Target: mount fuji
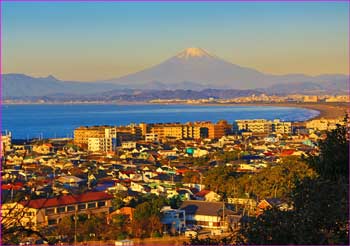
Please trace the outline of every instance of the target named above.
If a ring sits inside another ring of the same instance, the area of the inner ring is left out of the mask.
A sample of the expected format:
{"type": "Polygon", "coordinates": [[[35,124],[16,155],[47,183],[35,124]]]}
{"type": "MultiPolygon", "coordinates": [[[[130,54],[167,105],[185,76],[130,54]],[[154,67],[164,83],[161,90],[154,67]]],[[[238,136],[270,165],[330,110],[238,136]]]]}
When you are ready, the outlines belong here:
{"type": "Polygon", "coordinates": [[[189,89],[212,88],[241,88],[239,89],[253,88],[265,75],[253,69],[241,67],[225,61],[215,56],[200,48],[188,48],[175,56],[159,64],[148,69],[115,79],[110,80],[105,82],[122,84],[126,84],[129,86],[134,85],[138,87],[149,86],[168,87],[168,89],[174,89],[185,88],[189,89]]]}
{"type": "Polygon", "coordinates": [[[342,85],[348,77],[344,75],[310,76],[301,74],[273,75],[264,73],[251,68],[244,67],[230,63],[200,48],[188,48],[175,56],[157,65],[139,72],[118,78],[109,80],[104,82],[116,84],[123,88],[152,89],[190,89],[195,90],[208,88],[221,89],[244,89],[265,88],[276,84],[299,83],[336,83],[341,80],[342,85]]]}

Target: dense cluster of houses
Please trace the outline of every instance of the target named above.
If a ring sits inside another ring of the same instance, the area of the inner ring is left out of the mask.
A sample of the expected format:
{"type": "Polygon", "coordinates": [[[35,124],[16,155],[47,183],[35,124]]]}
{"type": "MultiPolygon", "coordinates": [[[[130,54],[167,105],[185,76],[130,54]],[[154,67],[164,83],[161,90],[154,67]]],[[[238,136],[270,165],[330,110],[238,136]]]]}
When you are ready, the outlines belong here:
{"type": "MultiPolygon", "coordinates": [[[[299,156],[303,154],[317,152],[317,140],[326,137],[325,133],[316,129],[309,129],[304,125],[297,128],[263,135],[259,132],[253,132],[247,125],[251,122],[239,122],[245,127],[243,131],[222,136],[218,138],[178,139],[163,141],[130,140],[122,141],[114,151],[102,152],[77,147],[72,139],[56,139],[24,141],[12,141],[8,134],[3,134],[2,151],[2,206],[3,223],[14,226],[19,223],[23,226],[37,228],[57,225],[63,217],[79,214],[104,214],[108,221],[114,214],[125,214],[132,219],[133,209],[129,206],[113,211],[111,202],[117,194],[124,193],[124,201],[127,205],[132,199],[143,195],[152,194],[169,198],[180,197],[182,204],[177,210],[166,206],[161,210],[164,230],[172,229],[180,232],[190,225],[195,225],[212,230],[238,227],[244,214],[238,207],[243,206],[252,215],[259,215],[264,209],[274,206],[285,207],[279,199],[263,198],[257,201],[251,198],[232,197],[223,201],[220,195],[201,184],[206,171],[217,166],[237,166],[237,172],[247,172],[253,175],[269,165],[276,165],[284,156],[299,156]],[[230,152],[235,151],[240,156],[238,160],[226,162],[209,155],[219,151],[230,152]],[[187,172],[199,173],[200,179],[183,181],[187,172]],[[194,165],[193,160],[208,157],[205,165],[194,165]]],[[[292,126],[283,123],[279,128],[288,129],[292,126]]],[[[259,121],[258,124],[269,124],[274,122],[259,121]]],[[[281,124],[278,120],[274,123],[281,124]]]]}

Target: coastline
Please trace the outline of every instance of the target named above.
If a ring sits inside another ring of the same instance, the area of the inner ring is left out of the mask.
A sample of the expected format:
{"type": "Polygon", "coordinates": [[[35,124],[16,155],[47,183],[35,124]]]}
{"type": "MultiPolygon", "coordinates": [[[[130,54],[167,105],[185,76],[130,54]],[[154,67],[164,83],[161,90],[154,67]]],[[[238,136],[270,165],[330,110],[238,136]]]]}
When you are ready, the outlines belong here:
{"type": "Polygon", "coordinates": [[[303,103],[299,102],[295,103],[235,103],[188,103],[175,102],[163,103],[137,102],[130,102],[126,101],[114,102],[100,102],[94,101],[96,102],[48,102],[44,103],[32,102],[3,103],[2,106],[13,105],[90,105],[88,104],[95,105],[153,105],[180,105],[215,106],[254,106],[277,107],[286,107],[303,108],[318,111],[319,113],[318,115],[307,120],[306,121],[317,119],[330,119],[343,118],[346,113],[350,114],[350,103],[303,103]]]}
{"type": "Polygon", "coordinates": [[[290,103],[236,103],[175,103],[177,102],[171,103],[152,103],[146,102],[143,104],[150,104],[169,105],[173,104],[182,105],[187,105],[210,106],[255,106],[278,107],[282,107],[301,108],[313,110],[320,112],[318,115],[309,119],[304,121],[320,119],[333,119],[344,118],[346,113],[350,115],[350,103],[304,103],[300,102],[290,103]]]}

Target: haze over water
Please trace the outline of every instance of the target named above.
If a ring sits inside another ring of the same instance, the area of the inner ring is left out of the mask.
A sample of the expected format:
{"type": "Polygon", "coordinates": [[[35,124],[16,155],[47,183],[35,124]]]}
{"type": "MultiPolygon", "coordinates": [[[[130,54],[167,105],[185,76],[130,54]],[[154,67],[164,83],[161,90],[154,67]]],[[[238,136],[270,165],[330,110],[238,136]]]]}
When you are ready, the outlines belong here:
{"type": "Polygon", "coordinates": [[[227,120],[230,123],[238,119],[280,119],[284,121],[303,121],[317,116],[320,112],[313,110],[300,108],[282,107],[248,106],[220,106],[198,105],[134,105],[90,104],[73,104],[75,105],[66,104],[60,105],[54,104],[48,105],[2,105],[2,129],[11,131],[13,138],[22,139],[39,137],[41,135],[45,138],[63,137],[72,136],[75,128],[81,126],[106,125],[126,125],[132,123],[148,122],[146,123],[169,122],[208,121],[216,122],[221,119],[227,120]]]}

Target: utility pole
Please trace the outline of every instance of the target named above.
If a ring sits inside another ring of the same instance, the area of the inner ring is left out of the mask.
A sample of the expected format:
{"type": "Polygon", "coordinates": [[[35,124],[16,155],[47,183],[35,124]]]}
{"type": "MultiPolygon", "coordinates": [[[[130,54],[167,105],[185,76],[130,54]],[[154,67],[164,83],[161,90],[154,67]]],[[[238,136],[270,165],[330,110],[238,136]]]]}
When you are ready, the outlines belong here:
{"type": "Polygon", "coordinates": [[[225,203],[223,198],[223,228],[225,225],[225,203]]]}
{"type": "Polygon", "coordinates": [[[74,245],[78,244],[77,243],[77,206],[75,206],[74,222],[74,245]]]}

